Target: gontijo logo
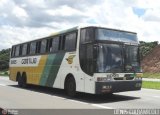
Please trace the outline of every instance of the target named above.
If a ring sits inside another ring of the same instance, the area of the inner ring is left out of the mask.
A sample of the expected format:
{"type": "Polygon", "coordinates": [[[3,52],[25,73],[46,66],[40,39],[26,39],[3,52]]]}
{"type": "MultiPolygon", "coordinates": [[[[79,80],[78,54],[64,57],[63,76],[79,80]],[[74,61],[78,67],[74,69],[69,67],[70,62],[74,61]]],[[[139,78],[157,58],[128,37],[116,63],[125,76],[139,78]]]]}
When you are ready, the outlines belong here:
{"type": "Polygon", "coordinates": [[[73,59],[75,56],[76,55],[71,55],[67,58],[66,59],[68,62],[68,64],[72,64],[73,63],[73,59]]]}

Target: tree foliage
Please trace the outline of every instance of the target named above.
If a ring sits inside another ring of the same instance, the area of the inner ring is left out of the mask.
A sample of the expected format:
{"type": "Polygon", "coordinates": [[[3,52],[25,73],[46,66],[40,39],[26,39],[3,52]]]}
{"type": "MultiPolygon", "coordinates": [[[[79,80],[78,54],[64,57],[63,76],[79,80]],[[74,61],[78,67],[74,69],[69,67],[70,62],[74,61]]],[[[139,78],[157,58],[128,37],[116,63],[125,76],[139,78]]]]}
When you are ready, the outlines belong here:
{"type": "Polygon", "coordinates": [[[158,45],[158,41],[151,42],[147,42],[142,41],[138,42],[140,43],[140,49],[141,59],[142,59],[153,50],[153,48],[157,46],[158,45]]]}
{"type": "Polygon", "coordinates": [[[10,49],[4,49],[0,51],[0,71],[4,70],[8,70],[9,66],[9,61],[10,49]]]}

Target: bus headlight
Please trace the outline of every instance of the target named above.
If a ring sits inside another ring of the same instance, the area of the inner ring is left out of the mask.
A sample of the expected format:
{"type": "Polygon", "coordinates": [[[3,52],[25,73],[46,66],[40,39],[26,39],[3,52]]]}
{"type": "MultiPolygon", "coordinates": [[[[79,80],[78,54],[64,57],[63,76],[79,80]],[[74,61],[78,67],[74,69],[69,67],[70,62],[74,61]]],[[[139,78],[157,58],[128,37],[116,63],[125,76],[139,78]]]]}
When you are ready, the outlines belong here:
{"type": "Polygon", "coordinates": [[[142,79],[143,73],[136,73],[135,75],[135,79],[139,80],[142,79]]]}
{"type": "Polygon", "coordinates": [[[136,77],[134,78],[138,79],[142,79],[143,73],[136,73],[136,77]]]}

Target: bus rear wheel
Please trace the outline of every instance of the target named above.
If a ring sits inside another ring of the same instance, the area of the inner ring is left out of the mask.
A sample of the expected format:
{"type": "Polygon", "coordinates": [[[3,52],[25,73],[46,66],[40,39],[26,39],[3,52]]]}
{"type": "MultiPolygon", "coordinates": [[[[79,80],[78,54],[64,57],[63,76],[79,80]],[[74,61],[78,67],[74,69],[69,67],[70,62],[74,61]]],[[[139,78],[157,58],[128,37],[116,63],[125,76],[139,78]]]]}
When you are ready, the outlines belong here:
{"type": "Polygon", "coordinates": [[[73,77],[69,77],[66,82],[66,84],[65,88],[66,92],[69,97],[74,97],[76,94],[76,85],[75,81],[73,77]]]}
{"type": "Polygon", "coordinates": [[[26,77],[23,73],[21,77],[20,75],[18,78],[18,83],[19,87],[26,88],[27,84],[26,83],[26,77]]]}
{"type": "Polygon", "coordinates": [[[18,86],[21,87],[22,87],[22,77],[20,75],[18,78],[18,86]]]}

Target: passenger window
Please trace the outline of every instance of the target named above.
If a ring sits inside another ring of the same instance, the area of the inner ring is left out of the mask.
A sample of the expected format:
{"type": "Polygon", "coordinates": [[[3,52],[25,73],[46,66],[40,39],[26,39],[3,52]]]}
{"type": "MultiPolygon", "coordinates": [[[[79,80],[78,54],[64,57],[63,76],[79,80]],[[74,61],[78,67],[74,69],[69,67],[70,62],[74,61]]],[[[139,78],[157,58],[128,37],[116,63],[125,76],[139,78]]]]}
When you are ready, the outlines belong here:
{"type": "Polygon", "coordinates": [[[23,44],[22,49],[22,56],[26,55],[27,53],[27,44],[23,44]]]}
{"type": "Polygon", "coordinates": [[[18,46],[20,45],[16,46],[15,51],[15,56],[19,56],[19,52],[20,46],[18,46]]]}
{"type": "Polygon", "coordinates": [[[35,54],[36,50],[36,42],[31,42],[30,47],[30,54],[35,54]]]}
{"type": "Polygon", "coordinates": [[[15,55],[15,46],[12,47],[11,57],[14,57],[15,55]]]}
{"type": "Polygon", "coordinates": [[[40,53],[41,47],[41,41],[37,41],[36,44],[36,54],[40,53]]]}
{"type": "Polygon", "coordinates": [[[54,37],[52,40],[52,46],[50,50],[50,52],[57,52],[59,48],[59,37],[54,37]]]}
{"type": "Polygon", "coordinates": [[[41,44],[40,53],[45,53],[46,52],[47,40],[45,39],[41,41],[41,44]]]}
{"type": "Polygon", "coordinates": [[[81,38],[80,43],[82,44],[88,42],[92,42],[94,39],[94,29],[92,28],[85,28],[87,29],[82,29],[81,32],[81,38]]]}
{"type": "Polygon", "coordinates": [[[27,55],[30,54],[30,43],[28,43],[27,46],[27,55]]]}
{"type": "Polygon", "coordinates": [[[20,45],[19,54],[19,56],[22,56],[22,45],[20,45]]]}
{"type": "Polygon", "coordinates": [[[65,36],[61,36],[60,39],[60,43],[59,48],[60,50],[64,50],[65,48],[65,40],[66,36],[64,35],[65,36]]]}
{"type": "Polygon", "coordinates": [[[52,52],[52,39],[51,38],[47,40],[47,51],[52,52]]]}
{"type": "Polygon", "coordinates": [[[65,50],[70,51],[77,49],[76,48],[76,33],[73,33],[66,35],[65,39],[66,37],[65,42],[65,50]]]}

